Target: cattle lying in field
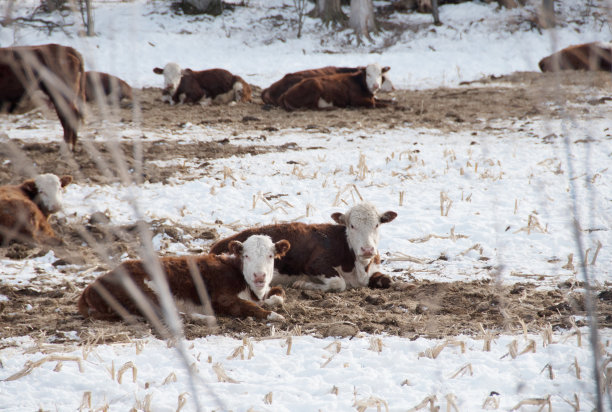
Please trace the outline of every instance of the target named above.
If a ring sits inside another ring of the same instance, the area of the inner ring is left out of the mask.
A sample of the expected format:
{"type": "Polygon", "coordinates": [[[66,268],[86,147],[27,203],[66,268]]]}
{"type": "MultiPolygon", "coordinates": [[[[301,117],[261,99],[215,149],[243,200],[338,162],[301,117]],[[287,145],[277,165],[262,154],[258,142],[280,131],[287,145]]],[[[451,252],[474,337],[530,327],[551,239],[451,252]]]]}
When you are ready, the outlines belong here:
{"type": "Polygon", "coordinates": [[[63,176],[59,178],[52,174],[44,174],[25,181],[19,185],[12,185],[0,186],[0,244],[4,246],[13,240],[53,244],[61,243],[48,222],[48,217],[61,209],[61,188],[72,182],[72,176],[63,176]]]}
{"type": "Polygon", "coordinates": [[[111,104],[118,104],[123,99],[132,100],[132,88],[123,80],[115,76],[102,72],[88,71],[85,73],[86,79],[86,100],[89,102],[97,100],[104,103],[110,101],[111,104]]]}
{"type": "Polygon", "coordinates": [[[362,203],[352,207],[346,214],[335,213],[330,216],[338,224],[308,224],[297,222],[271,225],[248,229],[228,238],[216,242],[211,248],[210,253],[218,254],[227,251],[232,241],[245,239],[256,234],[269,235],[273,240],[286,239],[291,243],[291,248],[287,254],[275,263],[275,283],[292,284],[296,287],[326,291],[330,290],[342,291],[348,288],[367,286],[374,288],[388,288],[391,282],[390,278],[379,272],[380,258],[377,250],[379,239],[378,229],[380,224],[391,222],[398,215],[392,211],[379,214],[374,206],[368,203],[362,203]]]}
{"type": "Polygon", "coordinates": [[[354,72],[306,78],[291,87],[278,98],[279,105],[287,110],[293,110],[301,108],[318,109],[337,107],[385,107],[386,103],[376,102],[374,95],[381,87],[383,80],[383,73],[387,71],[388,67],[383,68],[377,64],[369,64],[365,69],[354,72]]]}
{"type": "MultiPolygon", "coordinates": [[[[195,307],[200,312],[206,315],[205,304],[201,298],[207,293],[212,309],[218,314],[242,317],[252,316],[259,319],[274,320],[283,320],[281,315],[262,308],[257,304],[264,303],[274,305],[284,303],[285,292],[281,287],[269,287],[273,275],[274,259],[282,257],[290,248],[289,242],[281,239],[274,244],[268,236],[251,236],[242,243],[237,241],[228,244],[228,251],[233,255],[207,255],[160,258],[158,262],[173,298],[176,303],[191,310],[195,307]]],[[[120,320],[122,310],[125,318],[126,314],[139,315],[144,313],[128,290],[128,282],[136,287],[153,306],[156,314],[160,314],[160,299],[157,292],[158,288],[151,273],[151,266],[140,260],[125,261],[116,268],[97,279],[84,290],[78,302],[79,312],[85,317],[103,320],[120,320]]]]}
{"type": "Polygon", "coordinates": [[[162,68],[157,67],[152,70],[157,74],[163,74],[164,78],[163,100],[171,104],[178,103],[195,103],[206,98],[206,103],[221,104],[227,104],[233,102],[247,102],[251,100],[252,91],[250,85],[240,77],[222,69],[212,69],[200,71],[194,71],[190,69],[181,69],[177,63],[168,63],[162,68]]]}
{"type": "Polygon", "coordinates": [[[563,70],[591,70],[612,71],[612,43],[606,43],[594,42],[578,45],[570,46],[540,60],[539,65],[542,72],[549,72],[563,70]]]}
{"type": "Polygon", "coordinates": [[[44,44],[46,45],[0,48],[0,106],[6,105],[9,112],[13,111],[21,99],[39,89],[47,95],[53,104],[64,131],[64,141],[74,149],[76,144],[78,127],[83,117],[81,108],[84,100],[85,86],[85,80],[83,60],[81,56],[75,49],[55,44],[44,44]]]}
{"type": "MultiPolygon", "coordinates": [[[[322,68],[306,70],[296,72],[287,74],[284,77],[263,90],[261,96],[264,103],[267,104],[278,106],[280,96],[290,88],[304,79],[322,76],[347,73],[354,73],[365,69],[365,67],[343,67],[327,66],[322,68]]],[[[383,70],[383,80],[379,91],[389,92],[394,90],[393,84],[386,74],[390,68],[386,66],[383,70]]]]}

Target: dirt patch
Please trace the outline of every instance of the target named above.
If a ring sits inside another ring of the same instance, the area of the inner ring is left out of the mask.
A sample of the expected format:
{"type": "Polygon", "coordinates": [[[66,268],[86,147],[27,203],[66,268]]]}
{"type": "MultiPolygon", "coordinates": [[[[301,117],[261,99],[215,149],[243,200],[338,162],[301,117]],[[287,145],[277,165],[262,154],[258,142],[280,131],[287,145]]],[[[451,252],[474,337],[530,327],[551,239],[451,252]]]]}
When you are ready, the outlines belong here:
{"type": "MultiPolygon", "coordinates": [[[[495,122],[536,117],[561,118],[564,110],[582,116],[592,107],[609,103],[612,81],[606,73],[563,73],[559,74],[517,73],[509,76],[488,78],[452,89],[444,88],[417,91],[399,90],[381,97],[393,101],[387,108],[286,112],[277,108],[264,107],[258,97],[261,90],[255,86],[255,102],[233,106],[167,105],[160,102],[161,90],[153,88],[137,91],[137,100],[133,107],[124,107],[113,112],[114,127],[140,128],[146,136],[137,144],[125,137],[112,146],[92,139],[103,125],[98,109],[91,107],[92,113],[75,153],[69,153],[63,143],[28,143],[0,138],[0,157],[12,160],[0,162],[0,180],[3,184],[19,182],[33,171],[72,174],[77,183],[96,185],[120,182],[126,176],[137,182],[144,181],[166,183],[173,177],[184,179],[196,178],[209,172],[212,159],[231,156],[256,155],[272,151],[309,150],[294,144],[275,146],[265,143],[268,136],[290,128],[323,132],[344,128],[362,131],[365,136],[369,130],[385,130],[406,126],[438,129],[443,132],[470,131],[474,135],[491,130],[495,122]],[[228,133],[218,141],[199,142],[151,141],[146,139],[147,132],[164,130],[170,133],[182,130],[188,123],[213,127],[228,133]],[[198,177],[186,173],[194,167],[164,166],[152,161],[184,159],[198,164],[198,177]],[[249,145],[235,144],[237,139],[250,139],[249,145]],[[117,152],[124,160],[115,162],[117,152]],[[137,112],[138,123],[132,121],[137,112]]],[[[320,336],[353,336],[361,332],[402,336],[442,338],[460,334],[479,335],[481,326],[490,331],[521,330],[521,320],[530,332],[537,333],[550,323],[554,328],[572,328],[571,316],[585,316],[582,295],[573,289],[574,285],[560,285],[556,290],[542,291],[531,284],[503,287],[487,282],[457,283],[438,283],[424,281],[411,284],[398,283],[390,290],[359,289],[329,294],[288,289],[287,303],[278,311],[288,320],[274,325],[276,330],[320,336]]],[[[67,282],[51,291],[39,291],[0,284],[0,293],[10,299],[0,303],[0,337],[29,335],[63,342],[71,340],[69,331],[76,331],[81,338],[102,342],[121,341],[151,334],[148,323],[132,324],[84,321],[76,311],[76,301],[82,288],[93,278],[90,274],[75,284],[67,282]]],[[[58,259],[56,266],[68,274],[109,269],[123,254],[137,258],[141,240],[140,223],[115,228],[100,214],[93,214],[87,221],[70,224],[52,217],[52,226],[65,243],[54,250],[58,259]],[[94,246],[105,248],[111,261],[101,259],[94,246]]],[[[214,334],[261,337],[269,336],[271,327],[257,320],[220,317],[215,328],[191,319],[185,319],[185,334],[190,338],[214,334]]],[[[163,222],[150,222],[144,225],[154,234],[162,233],[176,242],[184,244],[187,237],[216,240],[217,233],[209,228],[171,226],[163,222]]],[[[0,258],[23,259],[46,254],[44,247],[15,244],[0,250],[0,258]]],[[[598,291],[598,323],[603,327],[612,327],[612,302],[609,291],[598,291]]]]}
{"type": "MultiPolygon", "coordinates": [[[[420,337],[445,338],[462,334],[474,336],[481,334],[480,325],[489,333],[510,332],[519,333],[523,331],[522,321],[529,333],[540,333],[549,323],[554,330],[573,328],[572,316],[585,316],[583,295],[564,285],[555,290],[541,291],[531,284],[519,284],[503,288],[487,281],[446,283],[420,282],[413,284],[398,282],[389,290],[354,289],[340,293],[323,293],[287,288],[287,303],[277,311],[286,317],[286,322],[274,323],[275,331],[318,336],[354,336],[361,332],[405,337],[413,339],[420,337]]],[[[52,291],[41,292],[28,288],[19,289],[0,285],[0,294],[7,295],[10,300],[0,303],[0,322],[3,326],[0,337],[29,335],[47,337],[58,343],[70,341],[69,331],[75,331],[82,339],[103,342],[122,341],[132,338],[140,338],[154,332],[146,322],[130,325],[120,322],[112,322],[84,320],[77,312],[76,303],[83,284],[75,285],[67,282],[52,291]]],[[[256,338],[270,336],[271,330],[269,324],[251,318],[241,319],[219,316],[216,327],[209,327],[202,321],[184,318],[186,338],[192,339],[213,334],[219,334],[237,337],[247,336],[256,338]]],[[[604,292],[597,297],[599,327],[612,327],[612,302],[604,292]]],[[[584,327],[584,322],[579,320],[576,324],[584,327]]]]}

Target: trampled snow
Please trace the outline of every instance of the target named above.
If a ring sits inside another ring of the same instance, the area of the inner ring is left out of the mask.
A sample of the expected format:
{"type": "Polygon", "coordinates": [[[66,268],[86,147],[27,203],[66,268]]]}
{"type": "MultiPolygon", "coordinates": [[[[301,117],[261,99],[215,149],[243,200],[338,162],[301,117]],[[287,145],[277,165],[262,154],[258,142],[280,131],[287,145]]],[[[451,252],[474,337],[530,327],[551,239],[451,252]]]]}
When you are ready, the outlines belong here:
{"type": "MultiPolygon", "coordinates": [[[[499,267],[496,279],[505,283],[532,282],[549,289],[568,279],[583,280],[577,271],[565,268],[570,254],[578,256],[573,233],[572,192],[576,193],[579,224],[590,232],[582,238],[591,253],[601,244],[596,263],[587,267],[596,285],[610,287],[612,193],[610,132],[612,104],[589,107],[583,118],[561,121],[531,118],[519,129],[520,121],[508,119],[486,133],[446,133],[406,126],[389,130],[345,129],[328,133],[287,129],[268,134],[266,145],[294,144],[318,149],[211,160],[212,173],[193,180],[161,184],[89,186],[74,183],[66,188],[62,217],[74,222],[84,221],[94,211],[108,211],[113,224],[159,219],[188,226],[213,226],[223,235],[233,233],[232,228],[280,221],[329,222],[329,215],[364,197],[382,210],[395,209],[399,218],[381,228],[381,249],[386,270],[401,269],[417,280],[464,281],[491,277],[490,266],[499,267]],[[287,194],[274,210],[257,198],[267,192],[287,194]],[[447,215],[441,213],[441,195],[446,199],[447,215]],[[543,136],[561,136],[545,143],[543,136]]],[[[195,395],[206,410],[267,410],[272,411],[351,410],[367,404],[397,411],[413,408],[432,395],[437,406],[466,411],[481,410],[487,401],[506,411],[527,399],[550,400],[554,411],[570,411],[578,398],[583,411],[594,408],[592,361],[584,328],[581,347],[575,331],[555,331],[552,344],[545,345],[541,336],[502,334],[493,341],[490,353],[483,350],[482,338],[454,336],[434,360],[432,350],[446,341],[365,335],[351,339],[319,339],[308,336],[293,336],[289,355],[287,337],[245,343],[245,355],[252,344],[252,359],[229,358],[244,341],[215,335],[186,342],[188,363],[196,376],[197,396],[176,351],[155,338],[83,349],[75,335],[75,346],[46,344],[41,348],[30,338],[0,340],[0,411],[99,409],[130,410],[176,411],[184,398],[186,410],[195,410],[195,395]],[[7,380],[31,363],[53,355],[65,357],[60,366],[52,356],[24,376],[7,380]],[[215,367],[236,381],[219,383],[215,367]],[[515,345],[521,355],[511,357],[509,345],[515,345]]],[[[395,87],[413,89],[447,85],[523,70],[535,71],[540,57],[566,45],[611,38],[609,20],[594,15],[567,22],[553,31],[532,29],[526,21],[536,6],[508,10],[480,2],[441,6],[442,27],[429,26],[431,15],[395,13],[390,20],[407,28],[397,39],[385,31],[375,37],[373,44],[358,45],[349,30],[337,32],[307,18],[303,38],[297,40],[295,24],[288,23],[292,1],[251,1],[218,18],[173,15],[167,1],[94,1],[97,37],[76,36],[80,17],[54,15],[56,21],[75,22],[66,32],[0,27],[0,46],[55,42],[76,47],[85,57],[87,67],[120,76],[136,87],[161,86],[162,80],[151,71],[171,60],[195,69],[223,67],[264,88],[289,71],[328,65],[362,65],[374,61],[390,66],[395,87]]],[[[1,283],[44,289],[61,284],[66,277],[53,266],[53,252],[39,258],[0,261],[1,283]]],[[[59,122],[41,119],[37,125],[44,139],[18,127],[27,121],[16,116],[16,124],[0,120],[0,131],[12,138],[46,141],[62,138],[59,122]]],[[[148,133],[148,139],[215,140],[226,137],[227,131],[187,124],[181,133],[148,133]]],[[[178,255],[209,244],[199,239],[179,245],[160,235],[153,244],[178,255]]],[[[556,5],[561,16],[581,15],[588,6],[567,2],[556,5]]],[[[18,3],[14,15],[27,15],[40,2],[31,0],[18,3]]],[[[605,356],[610,357],[611,331],[601,330],[605,356]]],[[[120,135],[138,138],[143,132],[129,128],[120,135]]],[[[178,164],[198,170],[188,159],[175,159],[178,164]]],[[[524,405],[522,410],[538,410],[541,405],[524,405]]],[[[240,135],[231,140],[240,145],[240,135]]]]}

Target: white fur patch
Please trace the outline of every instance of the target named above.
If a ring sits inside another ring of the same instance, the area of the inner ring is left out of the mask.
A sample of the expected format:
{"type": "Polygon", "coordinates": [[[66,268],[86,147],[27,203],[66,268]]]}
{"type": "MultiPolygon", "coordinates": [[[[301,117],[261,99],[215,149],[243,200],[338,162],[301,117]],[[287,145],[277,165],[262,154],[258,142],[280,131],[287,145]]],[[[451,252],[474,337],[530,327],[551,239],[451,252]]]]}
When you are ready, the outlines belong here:
{"type": "Polygon", "coordinates": [[[254,302],[254,301],[252,298],[252,296],[250,288],[247,287],[247,288],[242,291],[238,294],[238,298],[244,300],[254,302]]]}
{"type": "Polygon", "coordinates": [[[274,321],[284,321],[285,319],[283,316],[275,312],[272,312],[268,315],[267,320],[274,321]]]}
{"type": "Polygon", "coordinates": [[[326,101],[322,98],[320,98],[318,102],[318,108],[322,108],[320,109],[326,108],[330,108],[334,107],[333,102],[328,102],[326,101]]]}
{"type": "Polygon", "coordinates": [[[52,213],[61,210],[62,205],[61,204],[62,200],[61,185],[60,179],[54,174],[42,174],[37,176],[34,180],[39,193],[38,195],[43,207],[52,213]]]}
{"type": "Polygon", "coordinates": [[[346,283],[344,279],[340,276],[329,278],[322,275],[316,278],[322,283],[316,283],[305,280],[299,280],[293,283],[294,288],[311,290],[326,291],[336,291],[338,292],[346,290],[346,283]]]}

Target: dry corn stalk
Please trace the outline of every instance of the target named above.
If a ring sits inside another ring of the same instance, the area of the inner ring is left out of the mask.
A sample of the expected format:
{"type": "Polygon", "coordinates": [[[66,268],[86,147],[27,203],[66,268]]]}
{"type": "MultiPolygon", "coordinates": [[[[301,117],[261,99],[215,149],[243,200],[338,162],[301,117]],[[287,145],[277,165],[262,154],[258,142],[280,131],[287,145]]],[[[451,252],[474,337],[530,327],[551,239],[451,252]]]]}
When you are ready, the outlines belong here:
{"type": "Polygon", "coordinates": [[[171,383],[177,382],[177,377],[175,373],[173,372],[171,372],[164,380],[161,385],[165,385],[171,383]]]}
{"type": "Polygon", "coordinates": [[[285,343],[287,347],[286,355],[290,355],[291,350],[292,346],[292,337],[290,336],[286,339],[285,343]]]}
{"type": "Polygon", "coordinates": [[[524,354],[530,352],[536,353],[536,344],[534,340],[530,339],[529,338],[527,346],[518,354],[519,356],[524,354]]]}
{"type": "Polygon", "coordinates": [[[467,363],[457,370],[449,379],[453,379],[459,376],[464,376],[467,372],[471,376],[473,376],[473,369],[471,363],[467,363]]]}
{"type": "Polygon", "coordinates": [[[575,412],[581,411],[580,410],[580,402],[577,394],[575,392],[574,397],[574,402],[569,401],[562,397],[563,400],[567,403],[572,406],[575,412]]]}
{"type": "Polygon", "coordinates": [[[456,403],[456,397],[454,394],[450,393],[445,396],[447,403],[447,409],[446,407],[447,412],[451,412],[451,408],[455,410],[455,412],[460,412],[458,407],[456,403]]]}
{"type": "Polygon", "coordinates": [[[129,361],[128,361],[120,368],[117,374],[117,379],[118,383],[122,384],[122,377],[125,372],[129,369],[133,370],[132,371],[132,381],[135,383],[137,379],[137,369],[133,362],[129,361]]]}
{"type": "Polygon", "coordinates": [[[366,176],[369,171],[369,170],[366,163],[366,157],[364,154],[360,154],[357,169],[358,169],[357,176],[359,180],[365,180],[366,176]]]}
{"type": "Polygon", "coordinates": [[[371,337],[370,339],[370,343],[369,350],[375,351],[376,352],[381,353],[383,348],[383,342],[381,338],[379,337],[371,337]]]}
{"type": "Polygon", "coordinates": [[[330,392],[330,393],[336,395],[336,397],[339,393],[339,388],[337,386],[333,386],[330,392]]]}
{"type": "Polygon", "coordinates": [[[429,411],[433,412],[437,410],[437,408],[435,405],[437,399],[436,395],[430,395],[422,400],[419,404],[412,408],[407,411],[410,412],[415,412],[424,408],[428,405],[429,405],[429,411]]]}
{"type": "Polygon", "coordinates": [[[235,383],[239,383],[239,381],[233,380],[235,379],[229,377],[225,371],[221,363],[216,363],[212,366],[214,371],[217,376],[219,382],[235,383]]]}
{"type": "Polygon", "coordinates": [[[548,405],[548,412],[552,412],[551,397],[549,394],[546,398],[531,398],[525,399],[521,401],[509,411],[514,411],[520,408],[524,405],[529,405],[540,406],[539,411],[543,410],[548,405]]]}
{"type": "Polygon", "coordinates": [[[445,192],[441,191],[440,194],[440,208],[441,216],[448,216],[449,211],[453,203],[453,201],[449,198],[445,192]]]}
{"type": "Polygon", "coordinates": [[[265,404],[270,405],[272,404],[273,400],[273,392],[269,392],[269,393],[265,395],[263,400],[265,404]]]}
{"type": "Polygon", "coordinates": [[[351,195],[352,197],[353,203],[356,203],[355,200],[354,194],[356,194],[360,200],[361,201],[363,201],[363,198],[359,192],[355,184],[348,184],[342,189],[338,192],[334,201],[333,204],[334,207],[340,206],[340,202],[342,202],[347,203],[342,199],[342,195],[348,191],[351,195]]]}
{"type": "Polygon", "coordinates": [[[561,268],[568,270],[573,271],[575,270],[575,268],[573,264],[573,253],[571,253],[568,255],[568,259],[567,263],[561,268]]]}
{"type": "Polygon", "coordinates": [[[526,231],[528,235],[533,231],[537,231],[541,233],[547,233],[547,228],[543,227],[540,223],[538,219],[537,220],[536,212],[532,212],[529,216],[528,219],[527,226],[519,229],[514,232],[514,233],[518,233],[524,231],[526,231]]]}
{"type": "Polygon", "coordinates": [[[551,324],[549,323],[544,329],[541,334],[542,336],[543,343],[543,347],[545,347],[553,343],[553,333],[551,324]]]}
{"type": "Polygon", "coordinates": [[[490,332],[486,332],[482,324],[478,324],[481,331],[481,335],[480,335],[476,338],[482,339],[484,340],[483,347],[483,351],[485,351],[489,352],[491,349],[491,343],[495,338],[494,334],[490,332]]]}
{"type": "Polygon", "coordinates": [[[178,403],[177,407],[176,412],[180,412],[187,402],[187,400],[186,398],[188,394],[188,392],[183,392],[185,393],[181,393],[178,397],[178,403]]]}
{"type": "Polygon", "coordinates": [[[549,362],[548,364],[544,366],[540,373],[544,372],[544,370],[548,369],[549,379],[554,380],[555,376],[554,377],[554,372],[551,364],[549,362]]]}
{"type": "Polygon", "coordinates": [[[498,409],[500,405],[499,394],[496,392],[491,392],[487,397],[483,403],[482,408],[483,409],[490,410],[494,410],[498,409]]]}
{"type": "Polygon", "coordinates": [[[373,396],[368,397],[370,398],[359,400],[355,400],[353,406],[360,412],[364,412],[367,408],[372,407],[376,407],[377,412],[382,412],[382,407],[384,405],[385,411],[389,411],[388,403],[383,399],[373,396]]]}
{"type": "Polygon", "coordinates": [[[445,347],[447,346],[448,342],[444,342],[432,348],[428,348],[423,352],[418,353],[418,358],[425,357],[432,359],[436,359],[445,347]]]}
{"type": "Polygon", "coordinates": [[[91,409],[92,400],[91,399],[91,392],[89,391],[87,391],[83,393],[83,396],[81,404],[79,407],[79,411],[81,411],[85,409],[91,409]]]}
{"type": "Polygon", "coordinates": [[[575,370],[577,379],[580,380],[581,378],[581,369],[578,362],[576,356],[573,365],[573,366],[575,370]]]}
{"type": "Polygon", "coordinates": [[[36,368],[42,365],[47,362],[58,362],[69,361],[76,362],[81,373],[83,372],[83,368],[82,363],[80,358],[73,356],[67,356],[51,355],[34,362],[30,361],[26,362],[23,369],[15,374],[3,380],[4,381],[13,381],[21,378],[29,374],[36,368]]]}
{"type": "Polygon", "coordinates": [[[518,356],[518,343],[516,339],[509,344],[507,346],[509,350],[509,352],[502,356],[500,359],[502,359],[509,355],[514,359],[518,356]]]}

